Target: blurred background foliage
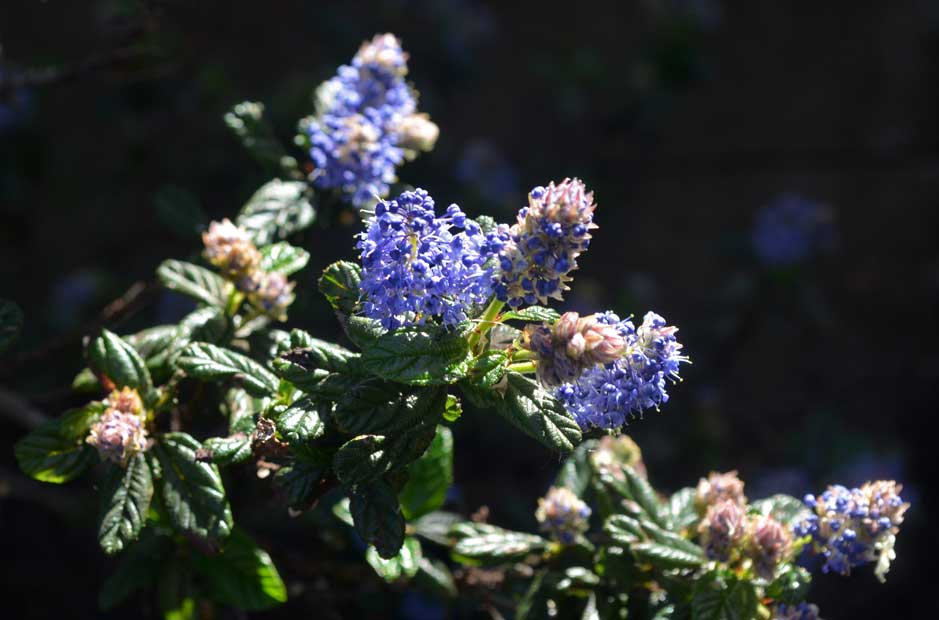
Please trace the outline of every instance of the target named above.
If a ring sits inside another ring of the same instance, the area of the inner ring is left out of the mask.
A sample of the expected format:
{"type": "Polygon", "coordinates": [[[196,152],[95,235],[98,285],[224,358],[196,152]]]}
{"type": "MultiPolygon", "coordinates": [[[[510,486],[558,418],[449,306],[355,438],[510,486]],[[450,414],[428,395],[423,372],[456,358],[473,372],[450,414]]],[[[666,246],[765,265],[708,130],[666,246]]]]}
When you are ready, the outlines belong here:
{"type": "MultiPolygon", "coordinates": [[[[184,315],[188,302],[147,285],[161,258],[185,258],[199,250],[199,232],[209,220],[232,215],[270,174],[251,160],[221,119],[241,99],[262,101],[278,135],[290,143],[298,119],[312,112],[311,92],[375,32],[396,32],[410,55],[410,77],[442,134],[435,151],[400,169],[401,182],[424,187],[440,202],[511,221],[530,187],[569,175],[581,177],[597,194],[599,230],[564,307],[588,312],[609,307],[624,315],[654,309],[678,327],[693,364],[665,410],[631,426],[657,486],[668,489],[693,483],[709,470],[738,468],[752,498],[783,491],[797,495],[832,483],[896,477],[913,503],[886,587],[876,587],[869,571],[850,578],[819,577],[810,596],[827,618],[926,617],[939,611],[935,597],[921,592],[939,546],[930,515],[936,510],[934,433],[928,430],[939,396],[939,116],[939,6],[926,0],[887,3],[658,0],[565,3],[420,0],[249,3],[105,0],[77,3],[15,0],[0,4],[0,293],[25,309],[25,333],[0,361],[0,526],[3,532],[5,600],[29,605],[17,617],[99,618],[95,598],[102,576],[114,568],[88,535],[95,507],[75,489],[45,488],[15,472],[11,444],[25,431],[23,405],[50,416],[83,400],[69,393],[70,378],[81,368],[81,337],[103,324],[125,333],[184,315]],[[789,192],[832,207],[836,235],[827,251],[791,266],[765,265],[751,248],[751,230],[758,209],[789,192]],[[108,305],[140,282],[127,307],[108,305]]],[[[318,524],[328,513],[289,519],[265,484],[249,473],[227,483],[240,519],[271,552],[291,590],[288,605],[257,617],[473,617],[473,612],[383,585],[362,562],[335,564],[336,555],[359,553],[318,524]]],[[[558,459],[515,431],[468,410],[456,431],[456,472],[450,507],[469,513],[486,503],[492,522],[512,528],[532,528],[535,503],[557,471],[558,459]]],[[[333,211],[303,235],[314,259],[301,276],[290,323],[329,338],[338,331],[327,305],[315,292],[315,277],[328,262],[353,256],[354,218],[333,211]]]]}

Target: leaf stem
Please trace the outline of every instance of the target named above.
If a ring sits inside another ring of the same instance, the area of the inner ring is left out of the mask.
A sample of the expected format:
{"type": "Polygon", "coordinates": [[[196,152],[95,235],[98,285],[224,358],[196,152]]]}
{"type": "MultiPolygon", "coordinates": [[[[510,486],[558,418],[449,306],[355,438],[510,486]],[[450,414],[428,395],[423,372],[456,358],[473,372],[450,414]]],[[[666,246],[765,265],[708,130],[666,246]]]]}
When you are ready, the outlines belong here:
{"type": "Polygon", "coordinates": [[[498,322],[496,320],[505,303],[494,297],[489,304],[480,318],[478,328],[470,335],[469,344],[471,350],[475,351],[484,335],[488,333],[498,322]]]}

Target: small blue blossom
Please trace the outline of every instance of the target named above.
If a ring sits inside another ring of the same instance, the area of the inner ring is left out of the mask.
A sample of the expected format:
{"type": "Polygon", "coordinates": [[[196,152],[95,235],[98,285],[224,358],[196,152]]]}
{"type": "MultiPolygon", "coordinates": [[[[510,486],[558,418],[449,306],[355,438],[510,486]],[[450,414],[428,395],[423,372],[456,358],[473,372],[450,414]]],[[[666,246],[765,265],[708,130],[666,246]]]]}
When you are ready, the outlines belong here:
{"type": "Polygon", "coordinates": [[[391,329],[410,324],[423,324],[428,317],[440,317],[443,324],[454,325],[465,320],[471,310],[484,304],[492,293],[493,269],[487,264],[500,249],[501,243],[495,235],[487,235],[454,204],[450,205],[443,217],[436,217],[434,200],[422,189],[402,193],[396,200],[380,202],[357,243],[363,268],[360,286],[363,296],[362,310],[365,316],[380,320],[384,328],[391,329]],[[463,229],[455,234],[451,229],[463,229]]]}
{"type": "Polygon", "coordinates": [[[772,613],[771,620],[821,620],[818,607],[816,605],[805,602],[801,602],[796,605],[788,605],[784,603],[780,603],[774,606],[771,611],[772,613]]]}
{"type": "Polygon", "coordinates": [[[690,361],[681,353],[682,345],[674,338],[678,328],[668,326],[662,317],[652,312],[647,313],[638,330],[629,319],[621,321],[612,311],[598,315],[598,320],[616,326],[627,343],[626,352],[622,358],[614,362],[595,366],[582,374],[577,382],[565,384],[557,389],[556,394],[584,430],[591,428],[616,429],[626,424],[628,420],[651,408],[657,409],[668,400],[667,382],[679,380],[679,363],[690,361]]]}
{"type": "Polygon", "coordinates": [[[833,211],[827,206],[794,194],[783,194],[758,212],[751,235],[753,247],[759,259],[765,264],[771,266],[787,266],[801,262],[831,247],[834,239],[833,211]]]}
{"type": "Polygon", "coordinates": [[[596,228],[592,220],[595,207],[593,196],[579,179],[566,179],[557,185],[552,182],[546,187],[535,187],[529,194],[529,204],[518,212],[517,221],[503,237],[505,245],[499,257],[501,274],[495,290],[498,298],[513,308],[539,303],[546,303],[549,298],[561,300],[563,291],[568,290],[569,273],[577,268],[576,258],[587,249],[591,237],[589,230],[596,228]]]}
{"type": "Polygon", "coordinates": [[[566,487],[551,487],[545,497],[539,499],[536,516],[542,531],[547,532],[558,541],[564,544],[572,544],[578,536],[587,530],[589,526],[588,521],[592,511],[576,494],[566,487]]]}
{"type": "Polygon", "coordinates": [[[891,562],[895,557],[894,549],[895,538],[909,505],[903,501],[899,494],[903,487],[892,481],[867,482],[859,488],[849,489],[840,485],[831,486],[819,496],[806,495],[802,503],[813,513],[795,526],[794,531],[797,536],[811,538],[813,550],[824,557],[823,572],[835,572],[847,576],[853,567],[876,561],[875,574],[882,582],[891,562]]]}

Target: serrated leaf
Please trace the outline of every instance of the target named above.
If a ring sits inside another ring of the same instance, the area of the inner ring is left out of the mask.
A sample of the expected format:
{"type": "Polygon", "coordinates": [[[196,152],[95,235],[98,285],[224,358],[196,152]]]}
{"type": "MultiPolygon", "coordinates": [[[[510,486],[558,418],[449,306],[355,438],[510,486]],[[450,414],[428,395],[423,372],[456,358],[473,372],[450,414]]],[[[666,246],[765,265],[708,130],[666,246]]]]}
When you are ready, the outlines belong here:
{"type": "Polygon", "coordinates": [[[379,556],[386,559],[393,557],[402,546],[405,536],[405,522],[400,512],[397,497],[389,484],[382,480],[378,480],[351,494],[349,508],[356,530],[365,542],[375,547],[379,556]]]}
{"type": "Polygon", "coordinates": [[[328,467],[316,463],[298,460],[294,460],[291,464],[280,468],[275,475],[275,481],[284,488],[291,506],[295,508],[300,509],[308,507],[316,495],[321,480],[328,467]]]}
{"type": "Polygon", "coordinates": [[[635,543],[646,539],[646,534],[638,520],[625,515],[613,515],[604,523],[604,533],[616,543],[625,547],[628,547],[635,543]]]}
{"type": "Polygon", "coordinates": [[[694,506],[696,493],[695,489],[691,487],[684,487],[670,496],[669,501],[670,528],[677,531],[690,527],[699,520],[699,516],[696,511],[694,506]]]}
{"type": "Polygon", "coordinates": [[[285,410],[277,416],[275,420],[279,433],[292,444],[305,443],[321,436],[325,433],[325,427],[324,420],[329,416],[330,406],[322,403],[317,402],[308,397],[304,397],[292,404],[285,410]]]}
{"type": "Polygon", "coordinates": [[[638,561],[649,563],[660,569],[677,568],[694,568],[700,566],[707,560],[703,553],[698,554],[653,542],[644,542],[631,545],[630,549],[638,561]]]}
{"type": "Polygon", "coordinates": [[[204,449],[208,451],[211,456],[209,460],[213,463],[223,466],[240,463],[249,459],[252,454],[252,450],[250,438],[245,432],[241,432],[225,437],[215,437],[209,438],[203,442],[204,449]]]}
{"type": "Polygon", "coordinates": [[[475,532],[459,539],[453,548],[454,553],[459,557],[470,558],[487,563],[497,563],[508,562],[525,556],[530,553],[543,550],[549,544],[546,540],[536,535],[506,530],[493,526],[489,526],[485,528],[475,528],[475,532]]]}
{"type": "Polygon", "coordinates": [[[733,579],[725,585],[719,582],[712,584],[701,581],[695,589],[691,605],[691,620],[751,620],[758,617],[757,612],[759,602],[753,585],[746,581],[733,579]]]}
{"type": "Polygon", "coordinates": [[[232,526],[232,515],[217,465],[196,461],[196,453],[202,445],[188,434],[175,432],[163,435],[153,449],[158,457],[162,471],[162,478],[160,482],[162,498],[171,522],[178,530],[212,541],[224,539],[230,534],[232,526]]]}
{"type": "Polygon", "coordinates": [[[592,476],[592,468],[589,461],[590,455],[596,448],[597,444],[595,440],[582,442],[564,461],[553,486],[566,487],[579,497],[583,496],[589,487],[592,476]]]}
{"type": "Polygon", "coordinates": [[[463,521],[463,517],[456,513],[444,511],[434,511],[419,518],[411,524],[415,533],[431,541],[444,546],[450,546],[450,541],[449,532],[457,524],[463,521]]]}
{"type": "Polygon", "coordinates": [[[504,312],[501,316],[502,321],[513,320],[517,320],[529,322],[544,322],[553,323],[560,318],[560,314],[556,311],[550,308],[538,306],[531,306],[520,310],[504,312]]]}
{"type": "Polygon", "coordinates": [[[302,348],[294,348],[280,355],[274,362],[274,368],[280,376],[296,384],[301,385],[308,382],[306,375],[320,371],[344,373],[350,371],[350,366],[360,356],[338,345],[310,337],[303,338],[306,345],[302,348]]]}
{"type": "Polygon", "coordinates": [[[160,325],[145,329],[132,335],[123,337],[138,353],[142,358],[146,360],[160,353],[170,346],[176,338],[178,327],[175,325],[160,325]]]}
{"type": "Polygon", "coordinates": [[[261,248],[261,269],[267,272],[278,272],[288,276],[304,268],[309,261],[310,255],[306,250],[293,246],[286,242],[278,242],[261,248]]]}
{"type": "Polygon", "coordinates": [[[794,497],[783,494],[778,494],[768,498],[756,501],[751,504],[751,509],[763,515],[769,515],[783,524],[791,526],[805,519],[810,513],[802,501],[794,497]]]}
{"type": "Polygon", "coordinates": [[[245,228],[259,247],[287,237],[309,226],[314,220],[315,212],[307,196],[307,184],[300,181],[285,181],[273,179],[258,189],[242,208],[237,218],[237,224],[245,228]]]}
{"type": "Polygon", "coordinates": [[[18,337],[23,325],[23,314],[18,305],[11,301],[0,298],[0,353],[2,353],[12,345],[18,337]]]}
{"type": "Polygon", "coordinates": [[[438,426],[433,440],[423,455],[408,466],[408,479],[398,496],[403,514],[409,522],[440,508],[444,503],[447,491],[453,480],[453,438],[451,430],[444,426],[438,426]]]}
{"type": "Polygon", "coordinates": [[[355,310],[360,296],[359,285],[361,278],[361,268],[358,264],[346,261],[338,261],[328,266],[324,271],[318,282],[319,289],[326,298],[343,323],[355,310]]]}
{"type": "Polygon", "coordinates": [[[468,368],[467,354],[468,346],[465,336],[458,330],[448,330],[433,326],[413,326],[400,328],[382,335],[365,349],[361,358],[363,370],[393,381],[414,385],[439,385],[453,383],[466,375],[468,368]]]}
{"type": "Polygon", "coordinates": [[[146,520],[153,492],[153,483],[150,468],[143,454],[138,454],[130,458],[125,468],[110,466],[101,489],[101,508],[99,518],[98,541],[105,553],[110,555],[120,552],[131,542],[138,538],[146,520]]]}
{"type": "Polygon", "coordinates": [[[137,390],[145,402],[153,398],[154,389],[151,378],[145,363],[135,349],[127,342],[115,334],[105,329],[88,347],[88,354],[90,365],[99,375],[104,377],[118,388],[129,387],[137,390]]]}
{"type": "Polygon", "coordinates": [[[258,363],[243,355],[217,346],[205,343],[192,343],[183,351],[177,362],[178,366],[191,376],[203,380],[234,379],[250,394],[260,397],[276,393],[279,383],[277,377],[258,363]]]}
{"type": "Polygon", "coordinates": [[[550,448],[562,452],[570,452],[581,441],[581,430],[576,421],[560,402],[539,386],[535,381],[514,372],[506,374],[505,394],[503,398],[492,397],[496,412],[525,433],[550,448]]]}
{"type": "Polygon", "coordinates": [[[363,350],[372,346],[379,338],[383,336],[386,332],[378,320],[372,319],[362,316],[352,316],[345,318],[337,310],[337,315],[349,339],[358,347],[363,350]]]}
{"type": "Polygon", "coordinates": [[[638,473],[632,466],[622,465],[622,469],[631,492],[631,499],[641,507],[646,517],[662,528],[667,526],[666,510],[656,493],[645,477],[638,473]]]}
{"type": "Polygon", "coordinates": [[[193,559],[193,565],[206,584],[206,591],[210,598],[222,603],[244,610],[260,610],[272,608],[287,601],[287,593],[285,585],[268,553],[260,547],[240,528],[235,528],[227,540],[221,552],[215,555],[196,554],[193,559]]]}
{"type": "Polygon", "coordinates": [[[388,582],[394,582],[402,578],[411,578],[418,572],[423,556],[420,542],[416,538],[408,537],[398,552],[394,557],[387,559],[381,557],[373,546],[368,547],[365,558],[379,576],[388,582]]]}
{"type": "Polygon", "coordinates": [[[227,414],[229,422],[229,432],[233,434],[241,432],[249,433],[255,429],[254,413],[266,409],[266,399],[255,399],[241,388],[232,388],[226,391],[224,399],[224,408],[227,414]]]}
{"type": "Polygon", "coordinates": [[[175,260],[165,260],[157,270],[157,276],[164,287],[172,291],[188,296],[208,305],[220,308],[225,308],[227,297],[227,282],[221,276],[202,267],[187,262],[175,260]]]}
{"type": "Polygon", "coordinates": [[[380,434],[395,425],[402,416],[402,408],[406,406],[406,397],[400,393],[395,384],[376,377],[370,377],[352,384],[338,400],[333,413],[334,418],[339,429],[351,435],[380,434]]]}
{"type": "Polygon", "coordinates": [[[100,403],[91,403],[85,407],[69,411],[59,418],[50,421],[38,427],[17,442],[14,447],[15,457],[21,470],[36,480],[59,484],[70,481],[82,473],[90,466],[99,460],[95,449],[85,442],[91,425],[106,407],[100,403]]]}

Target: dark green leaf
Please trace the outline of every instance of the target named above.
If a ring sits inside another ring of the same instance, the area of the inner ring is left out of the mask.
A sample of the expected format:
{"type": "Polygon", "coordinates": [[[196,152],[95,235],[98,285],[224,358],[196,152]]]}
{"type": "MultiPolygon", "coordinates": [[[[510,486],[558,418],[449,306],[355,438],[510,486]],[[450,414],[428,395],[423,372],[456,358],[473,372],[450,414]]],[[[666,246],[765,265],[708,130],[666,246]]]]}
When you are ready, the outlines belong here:
{"type": "Polygon", "coordinates": [[[252,451],[250,438],[244,431],[225,437],[212,437],[203,442],[203,447],[209,454],[209,460],[213,463],[223,466],[244,462],[251,457],[252,451]]]}
{"type": "Polygon", "coordinates": [[[9,348],[17,338],[23,326],[23,315],[21,310],[18,305],[8,300],[0,299],[0,354],[9,348]]]}
{"type": "Polygon", "coordinates": [[[548,588],[546,582],[547,570],[543,569],[536,573],[527,590],[519,602],[516,611],[515,620],[548,620],[552,617],[548,612],[547,608],[549,597],[547,592],[548,588]]]}
{"type": "Polygon", "coordinates": [[[261,267],[264,271],[281,273],[285,275],[290,275],[304,268],[309,261],[310,255],[306,250],[293,246],[286,242],[279,242],[260,248],[262,258],[261,267]]]}
{"type": "Polygon", "coordinates": [[[95,449],[85,442],[91,425],[106,407],[100,403],[92,403],[83,408],[72,410],[60,417],[43,424],[21,439],[14,446],[15,457],[21,470],[28,475],[43,482],[58,483],[68,482],[82,473],[99,459],[95,449]]]}
{"type": "Polygon", "coordinates": [[[310,337],[303,340],[307,344],[302,348],[294,348],[282,354],[274,363],[275,369],[280,376],[297,384],[303,384],[305,375],[317,371],[338,372],[342,373],[350,371],[350,364],[360,356],[338,345],[310,337]]]}
{"type": "Polygon", "coordinates": [[[358,264],[345,261],[340,261],[327,266],[319,280],[319,289],[329,302],[340,318],[340,321],[344,323],[346,318],[353,314],[360,298],[359,285],[361,278],[361,268],[358,264]]]}
{"type": "Polygon", "coordinates": [[[292,444],[306,443],[323,435],[325,431],[324,421],[329,415],[330,405],[317,402],[308,397],[304,397],[290,405],[287,409],[277,416],[275,421],[280,434],[292,444]]]}
{"type": "Polygon", "coordinates": [[[382,480],[378,480],[363,487],[351,495],[349,508],[356,530],[365,542],[375,547],[380,557],[388,559],[395,556],[403,544],[405,535],[405,522],[400,512],[397,497],[390,485],[382,480]]]}
{"type": "Polygon", "coordinates": [[[194,567],[205,583],[208,595],[213,599],[224,604],[244,610],[259,610],[268,609],[286,601],[287,595],[286,588],[273,562],[267,552],[261,548],[244,532],[239,528],[235,528],[227,540],[221,552],[211,556],[199,554],[195,555],[193,561],[194,567]]]}
{"type": "Polygon", "coordinates": [[[459,539],[453,549],[458,558],[470,558],[486,563],[500,563],[518,559],[530,553],[543,550],[548,544],[546,540],[536,535],[506,530],[494,526],[482,524],[472,524],[471,533],[459,539]]]}
{"type": "Polygon", "coordinates": [[[226,306],[228,284],[221,276],[197,265],[177,260],[165,260],[157,270],[157,276],[161,283],[168,289],[188,296],[208,305],[222,308],[226,306]]]}
{"type": "Polygon", "coordinates": [[[259,163],[272,173],[280,171],[291,177],[296,177],[303,174],[298,170],[297,161],[286,153],[284,146],[275,134],[272,127],[264,118],[264,105],[258,102],[245,101],[234,106],[224,117],[225,123],[235,134],[243,145],[259,163]]]}
{"type": "Polygon", "coordinates": [[[506,374],[506,381],[504,397],[495,399],[495,410],[519,429],[548,447],[561,452],[569,452],[581,441],[581,428],[560,402],[539,386],[535,381],[514,372],[506,374]]]}
{"type": "Polygon", "coordinates": [[[416,326],[400,328],[382,335],[365,349],[361,359],[363,367],[366,371],[396,382],[417,385],[436,385],[453,383],[466,375],[468,367],[467,360],[468,347],[466,337],[458,330],[449,331],[435,326],[416,326]]]}
{"type": "Polygon", "coordinates": [[[399,495],[403,515],[409,521],[416,519],[441,507],[444,503],[447,491],[453,479],[453,438],[450,429],[444,426],[438,426],[435,437],[425,453],[408,467],[408,479],[399,495]]]}
{"type": "Polygon", "coordinates": [[[503,321],[512,320],[518,320],[528,322],[545,322],[552,323],[556,321],[560,318],[560,314],[556,311],[550,308],[538,306],[531,306],[521,310],[504,312],[501,317],[503,321]]]}
{"type": "Polygon", "coordinates": [[[328,466],[306,461],[294,460],[291,464],[280,468],[275,475],[275,481],[284,488],[291,506],[297,509],[307,508],[316,496],[319,484],[328,468],[328,466]]]}
{"type": "Polygon", "coordinates": [[[648,542],[634,544],[629,548],[639,561],[649,563],[660,569],[675,568],[694,568],[702,565],[706,560],[703,553],[697,554],[657,543],[648,542]]]}
{"type": "Polygon", "coordinates": [[[218,469],[214,464],[196,461],[196,453],[202,445],[186,433],[166,433],[154,447],[162,469],[161,489],[163,502],[173,525],[180,530],[211,541],[218,541],[228,536],[232,527],[232,515],[218,469]]]}
{"type": "Polygon", "coordinates": [[[252,397],[242,388],[231,388],[225,393],[224,406],[227,413],[229,422],[229,432],[233,434],[241,432],[249,433],[255,429],[254,413],[264,410],[267,406],[266,399],[256,399],[252,397]]]}
{"type": "Polygon", "coordinates": [[[299,181],[283,181],[275,179],[260,187],[242,208],[237,218],[237,224],[245,228],[252,236],[255,243],[260,247],[282,239],[309,226],[313,221],[315,212],[307,196],[307,184],[299,181]]]}
{"type": "Polygon", "coordinates": [[[337,402],[334,412],[334,418],[339,429],[348,434],[355,435],[383,433],[402,419],[402,409],[407,405],[406,397],[399,392],[395,384],[376,377],[369,377],[350,386],[337,402]]]}
{"type": "Polygon", "coordinates": [[[102,611],[107,611],[119,605],[135,592],[143,588],[150,587],[157,581],[163,560],[170,551],[171,538],[153,535],[151,528],[143,532],[140,540],[129,548],[122,556],[117,568],[104,582],[98,594],[98,604],[102,611]]]}
{"type": "Polygon", "coordinates": [[[643,530],[639,521],[631,517],[624,515],[613,515],[608,519],[604,525],[604,532],[608,536],[616,543],[625,547],[628,547],[637,542],[645,540],[647,536],[643,530]]]}
{"type": "Polygon", "coordinates": [[[685,487],[674,493],[669,500],[669,508],[671,529],[678,531],[689,527],[698,521],[699,517],[694,507],[696,492],[695,488],[690,487],[685,487]]]}
{"type": "Polygon", "coordinates": [[[766,589],[765,596],[789,604],[797,604],[805,599],[812,579],[811,574],[804,568],[790,564],[782,564],[778,570],[778,575],[766,589]]]}
{"type": "Polygon", "coordinates": [[[564,461],[553,486],[560,487],[566,487],[579,497],[583,496],[589,487],[592,475],[592,468],[590,462],[590,454],[596,449],[597,443],[595,439],[581,443],[564,461]]]}
{"type": "Polygon", "coordinates": [[[419,565],[419,569],[414,579],[416,584],[423,589],[442,598],[454,598],[459,594],[451,572],[445,563],[438,560],[422,557],[419,565]]]}
{"type": "Polygon", "coordinates": [[[162,352],[170,346],[176,338],[178,329],[177,325],[161,325],[142,330],[132,335],[126,336],[124,338],[126,342],[133,346],[140,356],[146,360],[162,352]]]}
{"type": "Polygon", "coordinates": [[[118,388],[129,387],[137,390],[145,402],[152,398],[154,390],[150,375],[143,360],[132,346],[115,334],[107,330],[102,330],[101,335],[88,346],[88,354],[90,365],[98,374],[114,384],[118,388]]]}
{"type": "Polygon", "coordinates": [[[726,585],[718,581],[711,583],[703,581],[697,585],[692,602],[691,620],[752,620],[757,617],[758,599],[753,585],[746,581],[731,579],[726,585]]]}
{"type": "Polygon", "coordinates": [[[101,489],[101,507],[99,519],[98,541],[103,550],[109,555],[120,552],[131,542],[138,538],[146,520],[153,492],[153,483],[149,466],[143,454],[137,454],[128,461],[126,468],[110,465],[101,489]]]}
{"type": "Polygon", "coordinates": [[[173,233],[183,239],[190,240],[197,237],[208,226],[208,218],[197,198],[192,192],[173,185],[165,185],[156,194],[153,200],[157,217],[160,223],[173,233]]]}
{"type": "Polygon", "coordinates": [[[266,396],[276,393],[279,383],[277,377],[256,362],[245,356],[226,349],[205,343],[193,343],[183,351],[177,363],[189,375],[202,380],[234,379],[248,392],[255,396],[266,396]]]}
{"type": "Polygon", "coordinates": [[[423,557],[420,542],[416,538],[408,537],[398,552],[394,557],[387,559],[382,558],[374,547],[370,546],[366,552],[366,559],[379,576],[390,583],[402,578],[411,578],[418,572],[423,557]]]}
{"type": "Polygon", "coordinates": [[[778,494],[769,498],[756,501],[751,504],[751,509],[763,515],[769,515],[784,524],[791,526],[805,519],[810,513],[801,500],[784,494],[778,494]]]}
{"type": "Polygon", "coordinates": [[[380,337],[386,333],[379,321],[361,316],[352,316],[345,319],[337,310],[337,314],[350,340],[361,349],[366,349],[372,346],[380,337]]]}

